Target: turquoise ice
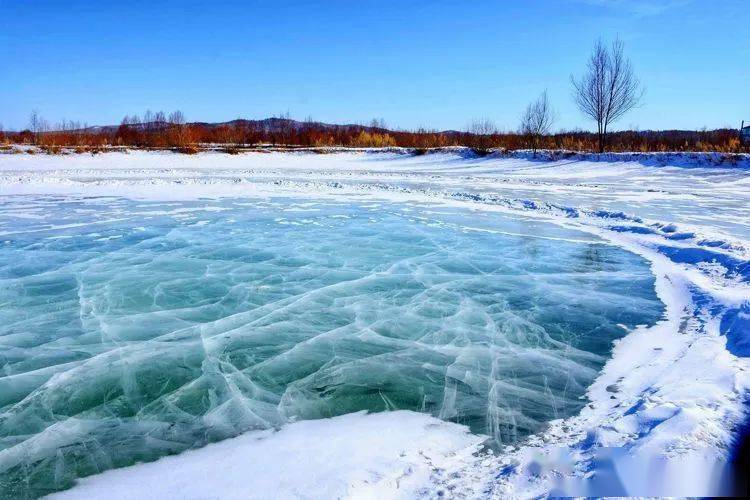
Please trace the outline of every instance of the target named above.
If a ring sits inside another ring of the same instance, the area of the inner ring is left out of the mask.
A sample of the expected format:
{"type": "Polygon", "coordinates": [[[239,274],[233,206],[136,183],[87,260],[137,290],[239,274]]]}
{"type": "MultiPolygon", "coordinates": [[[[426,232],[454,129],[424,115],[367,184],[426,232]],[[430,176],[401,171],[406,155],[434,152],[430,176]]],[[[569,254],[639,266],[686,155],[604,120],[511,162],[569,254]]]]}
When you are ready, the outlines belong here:
{"type": "Polygon", "coordinates": [[[509,444],[541,429],[548,420],[573,416],[586,403],[585,391],[608,357],[613,342],[635,325],[655,323],[664,311],[654,292],[654,280],[646,260],[590,236],[534,220],[421,205],[235,199],[168,203],[130,201],[119,198],[6,197],[0,206],[0,369],[0,490],[6,495],[35,496],[71,486],[74,478],[171,454],[249,430],[276,427],[294,420],[323,418],[358,411],[416,410],[470,426],[474,432],[488,435],[492,445],[509,444]]]}

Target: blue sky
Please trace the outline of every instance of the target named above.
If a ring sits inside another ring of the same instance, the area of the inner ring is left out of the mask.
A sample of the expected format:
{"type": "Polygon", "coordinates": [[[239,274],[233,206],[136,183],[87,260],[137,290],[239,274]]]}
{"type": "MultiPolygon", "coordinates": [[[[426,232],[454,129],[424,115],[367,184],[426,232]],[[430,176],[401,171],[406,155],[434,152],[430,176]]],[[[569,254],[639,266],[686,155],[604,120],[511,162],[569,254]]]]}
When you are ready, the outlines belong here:
{"type": "Polygon", "coordinates": [[[0,0],[0,122],[7,128],[25,128],[30,111],[35,108],[52,123],[64,118],[95,124],[117,124],[125,114],[181,109],[189,120],[222,121],[238,117],[257,118],[289,112],[292,117],[342,123],[363,122],[382,117],[392,127],[464,128],[474,118],[488,117],[504,130],[516,129],[523,107],[546,88],[557,113],[556,128],[592,128],[570,99],[570,74],[580,74],[595,38],[621,38],[647,91],[644,105],[621,120],[616,128],[664,129],[738,126],[741,119],[750,120],[750,7],[747,0],[664,0],[372,1],[193,2],[0,0]]]}

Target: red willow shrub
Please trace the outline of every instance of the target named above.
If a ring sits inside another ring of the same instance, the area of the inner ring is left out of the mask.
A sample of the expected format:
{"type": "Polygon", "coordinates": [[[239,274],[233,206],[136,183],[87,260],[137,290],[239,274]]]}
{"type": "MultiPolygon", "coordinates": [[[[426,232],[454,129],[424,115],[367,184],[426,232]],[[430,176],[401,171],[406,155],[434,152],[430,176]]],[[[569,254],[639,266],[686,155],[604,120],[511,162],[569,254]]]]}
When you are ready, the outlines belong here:
{"type": "MultiPolygon", "coordinates": [[[[532,148],[579,151],[597,151],[598,139],[595,133],[580,131],[566,131],[534,138],[513,132],[499,132],[487,121],[477,121],[469,127],[469,131],[437,131],[421,129],[411,131],[387,129],[382,122],[375,122],[371,125],[333,125],[308,120],[301,122],[284,117],[261,120],[248,120],[240,119],[224,123],[185,122],[181,112],[173,112],[168,117],[162,112],[147,112],[143,118],[126,116],[119,126],[83,127],[71,121],[54,128],[33,131],[5,132],[0,141],[48,146],[100,148],[106,146],[187,150],[213,145],[238,151],[242,148],[267,146],[284,147],[402,147],[422,150],[452,146],[464,146],[472,148],[481,154],[493,149],[515,150],[532,148]]],[[[632,131],[612,132],[608,139],[607,149],[614,152],[711,151],[730,153],[750,152],[750,146],[742,146],[737,129],[719,129],[698,131],[632,131]]]]}

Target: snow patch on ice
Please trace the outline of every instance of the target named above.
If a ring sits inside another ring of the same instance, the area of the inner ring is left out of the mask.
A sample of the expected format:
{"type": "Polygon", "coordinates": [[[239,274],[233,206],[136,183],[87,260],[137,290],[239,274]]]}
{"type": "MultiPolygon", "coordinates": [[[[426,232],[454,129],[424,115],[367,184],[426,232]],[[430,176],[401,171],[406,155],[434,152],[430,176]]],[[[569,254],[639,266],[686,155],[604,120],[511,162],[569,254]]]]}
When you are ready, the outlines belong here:
{"type": "MultiPolygon", "coordinates": [[[[80,480],[76,488],[49,496],[60,499],[107,498],[111,500],[140,499],[203,499],[207,498],[238,499],[295,498],[415,498],[426,492],[449,494],[455,485],[453,474],[480,460],[478,456],[483,438],[470,433],[466,427],[436,419],[427,415],[405,411],[373,414],[356,413],[328,419],[296,422],[276,431],[256,431],[153,462],[110,471],[80,480]]],[[[467,483],[461,482],[462,493],[468,494],[467,483]]]]}

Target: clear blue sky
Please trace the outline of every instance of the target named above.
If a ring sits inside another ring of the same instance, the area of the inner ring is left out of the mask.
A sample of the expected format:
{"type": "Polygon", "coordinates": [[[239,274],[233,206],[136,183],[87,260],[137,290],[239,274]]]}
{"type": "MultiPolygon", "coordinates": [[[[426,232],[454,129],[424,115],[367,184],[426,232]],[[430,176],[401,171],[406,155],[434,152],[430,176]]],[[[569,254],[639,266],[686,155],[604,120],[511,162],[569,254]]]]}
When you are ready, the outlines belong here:
{"type": "Polygon", "coordinates": [[[488,117],[504,129],[515,129],[524,106],[546,88],[559,116],[555,128],[591,128],[571,103],[569,75],[581,73],[595,38],[621,38],[647,91],[644,105],[619,122],[617,128],[663,129],[738,126],[741,119],[750,120],[750,2],[746,0],[661,0],[365,1],[160,1],[0,0],[0,122],[7,128],[25,128],[30,111],[35,108],[52,123],[66,117],[94,124],[117,124],[125,114],[181,109],[189,120],[222,121],[238,117],[261,118],[288,111],[294,117],[341,123],[362,122],[381,116],[391,127],[465,128],[472,118],[488,117]]]}

